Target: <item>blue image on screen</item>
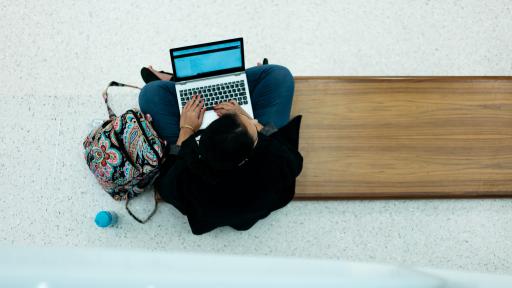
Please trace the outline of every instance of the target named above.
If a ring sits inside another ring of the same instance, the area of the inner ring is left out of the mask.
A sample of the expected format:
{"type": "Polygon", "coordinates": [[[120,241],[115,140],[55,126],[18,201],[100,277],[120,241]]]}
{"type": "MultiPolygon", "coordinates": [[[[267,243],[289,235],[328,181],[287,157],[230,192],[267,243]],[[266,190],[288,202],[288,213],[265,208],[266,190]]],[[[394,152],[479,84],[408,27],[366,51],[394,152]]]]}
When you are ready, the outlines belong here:
{"type": "Polygon", "coordinates": [[[178,78],[182,78],[194,76],[210,72],[227,69],[242,67],[242,54],[240,41],[227,42],[229,43],[216,44],[208,46],[178,51],[173,52],[175,68],[175,73],[178,78]]]}

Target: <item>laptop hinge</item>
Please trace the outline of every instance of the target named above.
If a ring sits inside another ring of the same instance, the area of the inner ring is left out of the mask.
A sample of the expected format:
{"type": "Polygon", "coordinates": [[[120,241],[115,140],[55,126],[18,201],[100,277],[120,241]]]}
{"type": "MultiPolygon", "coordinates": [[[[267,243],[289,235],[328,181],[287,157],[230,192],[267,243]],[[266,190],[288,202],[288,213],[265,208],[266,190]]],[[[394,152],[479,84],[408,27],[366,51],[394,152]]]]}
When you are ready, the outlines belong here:
{"type": "Polygon", "coordinates": [[[198,79],[188,80],[177,82],[174,84],[179,85],[184,85],[189,83],[192,82],[207,80],[219,78],[222,78],[228,76],[239,76],[245,73],[245,71],[238,71],[240,72],[235,72],[227,74],[212,76],[198,79]]]}

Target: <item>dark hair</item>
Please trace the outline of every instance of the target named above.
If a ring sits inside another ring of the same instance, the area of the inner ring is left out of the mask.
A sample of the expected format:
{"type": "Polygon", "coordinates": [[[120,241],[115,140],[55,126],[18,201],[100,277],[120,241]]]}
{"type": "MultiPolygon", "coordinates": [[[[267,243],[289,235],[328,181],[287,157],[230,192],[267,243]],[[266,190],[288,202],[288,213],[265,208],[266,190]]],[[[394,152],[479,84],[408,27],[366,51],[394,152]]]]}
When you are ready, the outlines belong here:
{"type": "Polygon", "coordinates": [[[254,141],[246,127],[243,124],[237,114],[224,114],[213,122],[202,132],[199,144],[199,151],[202,158],[209,166],[215,170],[229,170],[237,167],[248,157],[252,150],[254,145],[254,141]]]}

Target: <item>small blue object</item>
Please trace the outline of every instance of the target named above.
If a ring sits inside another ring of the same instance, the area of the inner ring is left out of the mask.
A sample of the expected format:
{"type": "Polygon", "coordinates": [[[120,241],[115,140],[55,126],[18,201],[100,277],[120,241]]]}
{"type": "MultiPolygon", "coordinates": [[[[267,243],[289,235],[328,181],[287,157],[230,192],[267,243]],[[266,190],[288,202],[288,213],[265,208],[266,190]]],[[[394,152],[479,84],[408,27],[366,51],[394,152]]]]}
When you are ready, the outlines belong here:
{"type": "Polygon", "coordinates": [[[117,221],[117,216],[114,212],[106,211],[102,211],[98,212],[95,218],[95,222],[98,227],[106,228],[107,227],[114,225],[117,221]]]}

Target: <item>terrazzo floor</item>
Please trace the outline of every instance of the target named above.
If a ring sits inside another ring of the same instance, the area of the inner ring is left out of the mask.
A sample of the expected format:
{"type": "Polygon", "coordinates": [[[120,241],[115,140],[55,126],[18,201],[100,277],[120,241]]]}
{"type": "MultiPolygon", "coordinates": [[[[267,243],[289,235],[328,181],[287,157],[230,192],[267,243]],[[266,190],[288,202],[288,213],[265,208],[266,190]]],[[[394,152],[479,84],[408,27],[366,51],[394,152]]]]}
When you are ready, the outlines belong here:
{"type": "MultiPolygon", "coordinates": [[[[169,71],[168,49],[172,47],[243,36],[245,40],[247,64],[269,56],[271,62],[288,66],[295,75],[510,75],[512,71],[511,54],[511,5],[509,1],[239,1],[69,1],[0,1],[0,65],[0,101],[2,126],[0,140],[0,246],[115,247],[236,254],[318,257],[487,272],[512,273],[512,199],[451,200],[335,201],[293,202],[260,222],[247,232],[237,232],[229,228],[221,228],[199,237],[191,234],[185,217],[169,205],[161,205],[156,216],[144,226],[130,219],[121,203],[114,202],[102,191],[88,171],[81,154],[81,142],[88,131],[91,120],[105,118],[107,114],[100,97],[101,90],[111,80],[143,85],[138,73],[141,66],[150,64],[169,71]],[[101,230],[94,226],[94,214],[101,209],[110,209],[120,213],[120,223],[114,228],[101,230]]],[[[113,89],[112,106],[121,112],[137,103],[137,91],[113,89]]],[[[134,202],[140,214],[150,210],[151,201],[150,193],[134,202]]]]}

